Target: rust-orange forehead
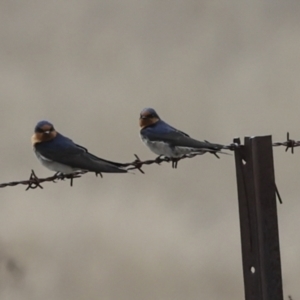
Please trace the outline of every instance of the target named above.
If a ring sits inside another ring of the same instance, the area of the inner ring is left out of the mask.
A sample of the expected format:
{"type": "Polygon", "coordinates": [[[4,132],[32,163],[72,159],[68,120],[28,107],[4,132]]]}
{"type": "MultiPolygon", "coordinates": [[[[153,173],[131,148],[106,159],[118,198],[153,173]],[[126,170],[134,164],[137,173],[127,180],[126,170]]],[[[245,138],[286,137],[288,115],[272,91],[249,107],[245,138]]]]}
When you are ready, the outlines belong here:
{"type": "Polygon", "coordinates": [[[147,119],[140,118],[139,123],[139,124],[141,128],[144,128],[153,124],[154,124],[159,121],[159,119],[155,117],[151,118],[147,118],[147,119]]]}

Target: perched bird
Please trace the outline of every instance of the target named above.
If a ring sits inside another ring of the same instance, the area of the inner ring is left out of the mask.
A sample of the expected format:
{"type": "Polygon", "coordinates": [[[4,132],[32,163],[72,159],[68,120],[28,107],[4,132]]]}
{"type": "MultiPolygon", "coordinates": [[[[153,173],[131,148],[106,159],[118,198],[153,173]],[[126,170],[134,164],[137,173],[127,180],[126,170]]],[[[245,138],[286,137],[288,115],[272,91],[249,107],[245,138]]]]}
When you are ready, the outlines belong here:
{"type": "Polygon", "coordinates": [[[72,140],[62,135],[56,131],[51,123],[47,121],[41,121],[36,124],[35,131],[31,139],[36,156],[43,165],[49,169],[56,172],[66,174],[70,174],[76,171],[87,171],[94,172],[97,174],[101,174],[102,172],[111,173],[125,173],[128,171],[124,169],[125,165],[124,164],[108,161],[89,153],[87,149],[74,143],[72,140]]]}
{"type": "Polygon", "coordinates": [[[179,159],[186,155],[199,155],[208,152],[213,154],[218,157],[216,153],[223,149],[224,145],[213,144],[206,141],[202,142],[194,139],[185,133],[176,129],[160,119],[160,118],[154,109],[150,108],[146,108],[141,111],[139,120],[140,130],[140,136],[143,141],[155,154],[169,158],[173,163],[173,167],[176,167],[179,159]]]}

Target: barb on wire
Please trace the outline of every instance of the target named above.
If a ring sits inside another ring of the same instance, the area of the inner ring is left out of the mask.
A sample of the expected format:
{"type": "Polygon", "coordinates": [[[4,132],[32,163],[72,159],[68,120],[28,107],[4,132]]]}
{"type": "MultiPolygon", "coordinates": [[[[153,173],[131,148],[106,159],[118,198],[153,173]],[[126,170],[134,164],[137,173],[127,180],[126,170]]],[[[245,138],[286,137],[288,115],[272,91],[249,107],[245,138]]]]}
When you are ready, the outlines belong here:
{"type": "Polygon", "coordinates": [[[290,148],[291,150],[292,155],[294,153],[294,149],[295,147],[299,147],[300,145],[300,141],[296,141],[291,139],[290,138],[289,132],[287,132],[287,140],[284,142],[277,142],[273,143],[273,146],[284,146],[286,147],[285,151],[287,152],[290,148]]]}

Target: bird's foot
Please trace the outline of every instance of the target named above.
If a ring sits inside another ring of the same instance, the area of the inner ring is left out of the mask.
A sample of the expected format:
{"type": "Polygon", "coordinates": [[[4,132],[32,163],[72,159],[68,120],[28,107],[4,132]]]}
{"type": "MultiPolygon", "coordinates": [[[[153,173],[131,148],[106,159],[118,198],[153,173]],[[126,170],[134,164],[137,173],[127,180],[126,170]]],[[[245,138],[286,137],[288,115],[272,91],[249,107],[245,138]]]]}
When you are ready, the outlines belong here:
{"type": "Polygon", "coordinates": [[[98,172],[95,172],[96,177],[98,177],[99,174],[102,179],[103,177],[102,173],[98,172]]]}
{"type": "Polygon", "coordinates": [[[73,172],[75,173],[67,174],[62,174],[60,175],[62,180],[66,179],[70,179],[70,185],[72,188],[73,184],[73,180],[76,178],[80,178],[82,174],[85,174],[81,172],[73,172]]]}
{"type": "Polygon", "coordinates": [[[172,163],[172,168],[176,169],[179,161],[181,159],[179,158],[172,158],[170,159],[172,163]]]}

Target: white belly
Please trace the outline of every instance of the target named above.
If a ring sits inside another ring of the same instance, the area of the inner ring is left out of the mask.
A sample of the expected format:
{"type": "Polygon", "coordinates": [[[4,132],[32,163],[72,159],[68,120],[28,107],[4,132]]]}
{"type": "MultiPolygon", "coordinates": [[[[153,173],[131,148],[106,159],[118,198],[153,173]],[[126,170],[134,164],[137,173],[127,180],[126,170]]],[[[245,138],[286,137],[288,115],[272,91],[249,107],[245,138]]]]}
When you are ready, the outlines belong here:
{"type": "Polygon", "coordinates": [[[48,159],[44,157],[35,151],[35,153],[42,165],[51,170],[55,172],[58,172],[66,174],[70,174],[76,171],[81,170],[79,169],[73,168],[67,165],[62,164],[48,159]]]}
{"type": "Polygon", "coordinates": [[[177,147],[179,146],[174,147],[170,147],[168,143],[162,142],[152,142],[145,138],[141,137],[143,141],[149,149],[153,152],[158,155],[161,155],[172,158],[172,157],[176,158],[185,155],[198,153],[196,154],[203,154],[206,152],[204,151],[200,151],[196,149],[192,148],[184,147],[177,147]]]}

